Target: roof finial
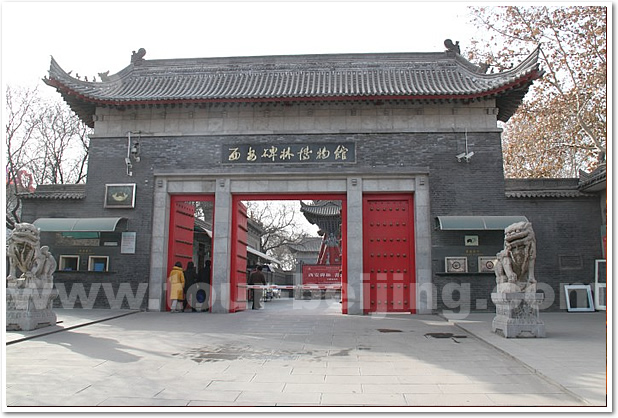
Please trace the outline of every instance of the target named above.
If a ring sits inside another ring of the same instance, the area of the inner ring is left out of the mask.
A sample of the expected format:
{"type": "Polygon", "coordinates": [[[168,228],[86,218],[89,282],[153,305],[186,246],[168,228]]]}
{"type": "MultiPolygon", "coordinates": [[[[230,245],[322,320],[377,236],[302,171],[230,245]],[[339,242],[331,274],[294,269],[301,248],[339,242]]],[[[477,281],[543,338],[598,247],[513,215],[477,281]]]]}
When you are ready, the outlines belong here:
{"type": "Polygon", "coordinates": [[[145,56],[146,52],[147,51],[143,48],[140,48],[137,52],[133,51],[132,53],[131,60],[131,64],[138,64],[145,59],[142,58],[145,56]]]}
{"type": "Polygon", "coordinates": [[[459,41],[456,41],[456,43],[452,43],[454,42],[450,39],[446,39],[444,42],[444,44],[447,49],[446,53],[447,52],[453,52],[457,54],[461,54],[460,53],[459,41]]]}

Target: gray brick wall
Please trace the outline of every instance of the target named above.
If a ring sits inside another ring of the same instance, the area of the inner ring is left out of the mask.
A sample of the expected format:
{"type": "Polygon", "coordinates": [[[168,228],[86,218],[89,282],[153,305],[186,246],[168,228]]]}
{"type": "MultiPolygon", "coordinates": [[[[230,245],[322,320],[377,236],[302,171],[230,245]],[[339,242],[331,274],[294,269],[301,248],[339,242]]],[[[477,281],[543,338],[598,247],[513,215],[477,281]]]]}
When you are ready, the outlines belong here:
{"type": "MultiPolygon", "coordinates": [[[[153,197],[154,173],[236,173],[240,171],[257,174],[271,172],[320,172],[323,167],[318,164],[231,165],[222,163],[222,147],[234,144],[276,144],[356,142],[357,163],[353,165],[343,164],[328,166],[344,172],[353,170],[368,173],[377,170],[396,172],[403,167],[429,167],[431,217],[453,215],[524,215],[533,222],[538,242],[537,276],[540,281],[548,283],[557,295],[550,309],[560,309],[560,283],[593,281],[594,259],[601,257],[600,234],[601,213],[598,199],[505,199],[499,131],[467,133],[468,149],[476,154],[469,163],[458,162],[455,156],[465,150],[466,136],[464,132],[440,132],[404,133],[248,135],[182,136],[140,137],[141,161],[133,164],[133,177],[126,176],[125,162],[127,138],[92,137],[86,198],[81,201],[25,201],[24,220],[29,221],[45,216],[107,217],[120,216],[128,218],[127,230],[137,232],[136,254],[132,255],[113,254],[110,259],[111,273],[56,273],[56,282],[68,286],[78,282],[91,283],[110,283],[116,292],[121,283],[127,283],[136,293],[140,284],[148,284],[153,197]],[[105,187],[108,183],[136,183],[136,209],[107,209],[103,208],[105,187]]],[[[445,286],[460,285],[468,300],[467,310],[493,310],[489,296],[494,284],[493,275],[443,275],[444,256],[465,254],[462,232],[434,231],[432,235],[433,281],[436,288],[435,299],[438,310],[453,309],[452,295],[443,296],[445,286]],[[488,300],[485,307],[476,300],[488,300]]],[[[501,233],[480,233],[482,255],[493,255],[503,247],[501,233]]],[[[100,286],[94,307],[108,307],[104,289],[100,286]]],[[[140,307],[146,309],[146,297],[140,307]]]]}

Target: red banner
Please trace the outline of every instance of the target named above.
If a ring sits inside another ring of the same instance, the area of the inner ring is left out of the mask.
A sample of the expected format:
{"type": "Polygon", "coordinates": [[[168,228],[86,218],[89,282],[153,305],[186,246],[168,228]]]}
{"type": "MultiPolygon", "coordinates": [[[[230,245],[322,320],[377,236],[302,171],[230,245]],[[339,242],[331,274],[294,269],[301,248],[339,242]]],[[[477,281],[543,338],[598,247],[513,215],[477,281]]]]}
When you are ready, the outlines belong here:
{"type": "Polygon", "coordinates": [[[313,284],[341,284],[341,265],[308,265],[304,264],[302,270],[302,285],[313,284]]]}

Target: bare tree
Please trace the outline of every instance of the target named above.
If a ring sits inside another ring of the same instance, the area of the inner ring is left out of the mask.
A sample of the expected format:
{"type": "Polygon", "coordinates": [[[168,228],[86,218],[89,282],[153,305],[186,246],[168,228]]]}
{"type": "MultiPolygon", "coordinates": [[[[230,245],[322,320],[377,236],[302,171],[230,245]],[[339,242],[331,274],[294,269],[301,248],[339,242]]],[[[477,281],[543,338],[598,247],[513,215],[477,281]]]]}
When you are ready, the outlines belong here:
{"type": "Polygon", "coordinates": [[[37,185],[48,184],[80,183],[85,181],[86,176],[90,129],[76,116],[64,102],[43,100],[40,96],[37,88],[15,88],[7,87],[5,96],[6,120],[5,124],[6,168],[6,224],[10,229],[19,221],[21,204],[19,194],[30,190],[37,185]],[[29,184],[25,184],[24,179],[30,179],[29,184]]]}
{"type": "Polygon", "coordinates": [[[294,202],[276,201],[251,201],[246,202],[248,210],[248,216],[260,224],[264,228],[265,234],[261,237],[262,251],[265,253],[283,262],[283,270],[293,270],[295,258],[291,253],[288,246],[290,244],[299,242],[308,235],[301,223],[301,215],[294,202]]]}
{"type": "Polygon", "coordinates": [[[565,7],[525,5],[527,6],[471,7],[473,22],[489,34],[486,42],[476,41],[468,52],[469,59],[486,63],[498,70],[509,69],[515,59],[523,57],[539,46],[544,76],[535,82],[527,99],[506,125],[503,140],[505,172],[508,177],[577,177],[579,168],[589,170],[604,162],[607,149],[607,7],[582,5],[565,7]]]}

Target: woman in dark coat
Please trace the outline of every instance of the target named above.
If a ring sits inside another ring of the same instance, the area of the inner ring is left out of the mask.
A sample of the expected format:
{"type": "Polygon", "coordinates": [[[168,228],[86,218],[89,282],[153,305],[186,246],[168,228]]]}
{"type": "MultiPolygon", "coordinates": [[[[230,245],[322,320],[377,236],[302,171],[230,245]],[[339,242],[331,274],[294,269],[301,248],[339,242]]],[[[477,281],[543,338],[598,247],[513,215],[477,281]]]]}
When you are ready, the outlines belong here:
{"type": "Polygon", "coordinates": [[[194,307],[196,303],[195,297],[192,293],[196,292],[188,292],[192,285],[197,284],[197,274],[196,267],[192,261],[188,263],[187,268],[184,273],[185,278],[185,282],[184,291],[187,298],[187,302],[192,309],[192,313],[196,311],[194,307]]]}
{"type": "Polygon", "coordinates": [[[201,311],[208,311],[209,309],[210,281],[211,283],[211,262],[208,258],[205,262],[204,266],[201,267],[198,272],[198,282],[200,286],[196,294],[197,302],[202,304],[201,311]]]}

